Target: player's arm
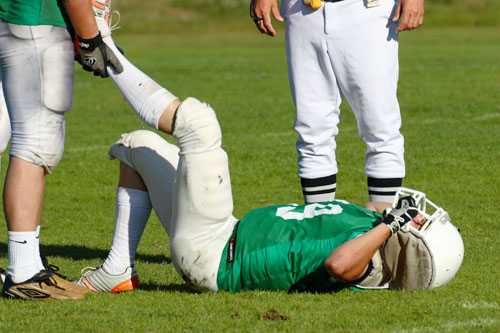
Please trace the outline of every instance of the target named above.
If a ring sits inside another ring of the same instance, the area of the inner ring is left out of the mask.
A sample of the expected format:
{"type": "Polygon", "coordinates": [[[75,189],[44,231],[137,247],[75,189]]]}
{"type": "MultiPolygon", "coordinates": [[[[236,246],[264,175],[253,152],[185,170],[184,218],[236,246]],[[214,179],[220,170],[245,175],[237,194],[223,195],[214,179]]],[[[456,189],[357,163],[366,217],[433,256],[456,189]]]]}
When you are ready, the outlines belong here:
{"type": "Polygon", "coordinates": [[[398,27],[396,31],[398,33],[402,31],[411,30],[418,28],[419,26],[423,24],[424,14],[424,0],[400,0],[397,5],[393,19],[394,22],[400,21],[398,27]]]}
{"type": "Polygon", "coordinates": [[[366,270],[371,259],[377,250],[378,250],[391,234],[391,229],[384,224],[381,224],[362,235],[352,239],[342,244],[331,253],[325,261],[325,267],[328,273],[336,279],[342,281],[348,282],[356,280],[363,275],[366,270]]]}
{"type": "Polygon", "coordinates": [[[277,0],[252,0],[250,7],[250,15],[257,27],[259,31],[273,37],[276,35],[274,28],[271,21],[271,14],[277,21],[282,22],[284,21],[283,17],[280,15],[277,0]]]}
{"type": "Polygon", "coordinates": [[[395,233],[406,224],[411,222],[417,224],[422,224],[423,221],[416,208],[414,199],[408,196],[400,199],[395,207],[385,215],[383,221],[379,225],[360,236],[354,238],[344,243],[335,249],[328,257],[325,261],[325,267],[328,273],[338,280],[348,282],[353,281],[361,277],[366,270],[371,259],[375,253],[390,236],[395,233]]]}
{"type": "Polygon", "coordinates": [[[90,39],[94,37],[99,33],[97,25],[94,16],[91,3],[89,0],[63,0],[63,4],[72,24],[76,34],[81,38],[86,39],[90,39]]]}

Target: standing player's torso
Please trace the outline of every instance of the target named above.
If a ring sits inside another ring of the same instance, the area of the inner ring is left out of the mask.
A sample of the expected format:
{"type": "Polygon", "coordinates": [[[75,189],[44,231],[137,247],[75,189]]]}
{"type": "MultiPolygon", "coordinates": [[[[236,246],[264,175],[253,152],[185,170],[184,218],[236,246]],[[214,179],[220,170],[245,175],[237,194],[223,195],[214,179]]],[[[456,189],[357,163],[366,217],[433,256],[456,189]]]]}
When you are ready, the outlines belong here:
{"type": "Polygon", "coordinates": [[[371,229],[380,220],[380,215],[373,212],[342,201],[325,202],[300,206],[294,205],[275,206],[254,210],[246,214],[236,228],[222,255],[218,280],[219,289],[237,291],[244,289],[258,289],[287,290],[291,288],[306,290],[323,291],[338,288],[338,284],[332,282],[324,267],[324,260],[339,245],[371,229]]]}
{"type": "Polygon", "coordinates": [[[5,21],[10,23],[35,26],[40,25],[53,25],[62,27],[66,27],[65,14],[61,6],[60,1],[54,0],[0,0],[0,18],[5,21]]]}

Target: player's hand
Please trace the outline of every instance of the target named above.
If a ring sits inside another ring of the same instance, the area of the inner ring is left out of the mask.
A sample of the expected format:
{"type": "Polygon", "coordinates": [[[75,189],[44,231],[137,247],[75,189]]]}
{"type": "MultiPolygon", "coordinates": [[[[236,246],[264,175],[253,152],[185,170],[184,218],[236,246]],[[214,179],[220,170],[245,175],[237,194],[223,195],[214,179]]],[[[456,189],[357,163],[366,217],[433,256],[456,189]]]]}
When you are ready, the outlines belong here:
{"type": "Polygon", "coordinates": [[[283,17],[280,15],[277,0],[252,0],[250,6],[250,16],[256,25],[260,32],[268,35],[274,37],[276,33],[272,24],[271,19],[271,14],[277,21],[282,22],[284,21],[283,17]]]}
{"type": "Polygon", "coordinates": [[[394,16],[392,20],[395,22],[400,21],[397,29],[396,30],[397,33],[408,30],[412,30],[419,27],[423,23],[424,15],[424,0],[400,0],[397,5],[394,16]]]}
{"type": "Polygon", "coordinates": [[[418,215],[418,211],[416,207],[415,202],[413,198],[409,196],[400,198],[395,208],[388,210],[384,213],[384,217],[383,221],[391,230],[391,234],[393,234],[400,230],[403,226],[411,221],[418,215]]]}
{"type": "Polygon", "coordinates": [[[93,72],[95,76],[99,76],[103,78],[108,77],[107,66],[112,66],[117,73],[122,73],[123,68],[120,62],[111,49],[104,43],[100,34],[90,39],[84,39],[78,38],[79,43],[78,47],[78,51],[80,59],[79,61],[82,65],[84,70],[93,72]]]}

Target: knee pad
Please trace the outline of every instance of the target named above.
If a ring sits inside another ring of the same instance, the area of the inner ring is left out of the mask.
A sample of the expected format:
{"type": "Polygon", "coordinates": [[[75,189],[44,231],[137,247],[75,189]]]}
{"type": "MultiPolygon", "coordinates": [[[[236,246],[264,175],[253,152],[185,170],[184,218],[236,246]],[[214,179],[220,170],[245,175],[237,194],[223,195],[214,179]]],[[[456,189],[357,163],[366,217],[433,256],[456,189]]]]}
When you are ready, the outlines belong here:
{"type": "Polygon", "coordinates": [[[64,147],[65,129],[64,112],[56,112],[44,109],[39,112],[38,122],[27,121],[22,123],[12,123],[12,130],[10,155],[42,167],[48,172],[51,173],[62,158],[64,147]]]}
{"type": "Polygon", "coordinates": [[[194,98],[190,97],[181,103],[177,111],[175,119],[174,132],[173,134],[177,139],[181,148],[181,154],[190,153],[198,153],[211,151],[221,147],[221,140],[222,136],[220,127],[213,109],[207,104],[201,102],[194,98]]]}
{"type": "Polygon", "coordinates": [[[194,215],[200,225],[205,221],[209,224],[215,224],[214,221],[224,220],[232,214],[233,205],[231,185],[227,154],[221,149],[207,153],[197,154],[182,155],[176,180],[178,188],[178,201],[177,205],[179,213],[178,219],[188,219],[194,215]],[[187,212],[186,216],[181,212],[187,212]]]}

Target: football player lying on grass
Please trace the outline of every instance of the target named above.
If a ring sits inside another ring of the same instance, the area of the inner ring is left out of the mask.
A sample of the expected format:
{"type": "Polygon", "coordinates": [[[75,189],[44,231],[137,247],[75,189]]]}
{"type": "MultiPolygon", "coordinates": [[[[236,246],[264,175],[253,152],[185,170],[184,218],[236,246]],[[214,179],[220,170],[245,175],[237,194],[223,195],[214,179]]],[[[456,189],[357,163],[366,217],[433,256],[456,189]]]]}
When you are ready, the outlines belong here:
{"type": "Polygon", "coordinates": [[[300,205],[281,205],[252,210],[240,220],[232,216],[233,205],[227,155],[221,147],[221,131],[213,108],[192,97],[182,102],[135,67],[117,51],[110,36],[104,39],[123,65],[123,72],[118,74],[108,69],[110,76],[138,116],[151,127],[172,135],[178,140],[178,147],[169,143],[153,132],[142,130],[123,135],[109,150],[110,158],[120,160],[120,177],[116,200],[116,216],[112,247],[106,260],[101,266],[85,272],[78,283],[96,292],[116,292],[135,289],[139,284],[133,260],[145,226],[153,207],[170,238],[170,252],[173,264],[184,280],[196,289],[213,291],[268,290],[330,291],[349,286],[369,288],[426,289],[446,284],[452,279],[461,265],[464,248],[459,232],[450,222],[448,214],[428,200],[423,193],[406,189],[401,190],[392,209],[384,215],[343,201],[337,201],[300,205]],[[431,215],[426,208],[436,210],[431,215]]]}

